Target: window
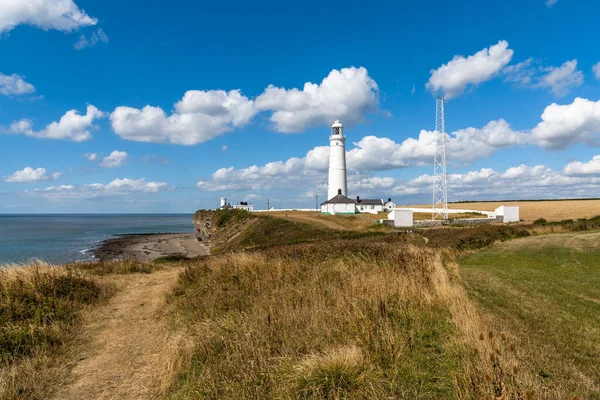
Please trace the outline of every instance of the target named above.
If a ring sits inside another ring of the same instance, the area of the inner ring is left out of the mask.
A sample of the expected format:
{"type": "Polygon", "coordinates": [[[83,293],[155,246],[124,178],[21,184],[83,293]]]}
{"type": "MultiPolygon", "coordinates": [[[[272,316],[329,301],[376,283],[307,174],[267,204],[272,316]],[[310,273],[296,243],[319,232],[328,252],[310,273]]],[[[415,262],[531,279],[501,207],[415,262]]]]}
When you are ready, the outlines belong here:
{"type": "Polygon", "coordinates": [[[332,128],[332,133],[333,135],[337,135],[341,134],[341,128],[339,127],[336,127],[332,128]]]}

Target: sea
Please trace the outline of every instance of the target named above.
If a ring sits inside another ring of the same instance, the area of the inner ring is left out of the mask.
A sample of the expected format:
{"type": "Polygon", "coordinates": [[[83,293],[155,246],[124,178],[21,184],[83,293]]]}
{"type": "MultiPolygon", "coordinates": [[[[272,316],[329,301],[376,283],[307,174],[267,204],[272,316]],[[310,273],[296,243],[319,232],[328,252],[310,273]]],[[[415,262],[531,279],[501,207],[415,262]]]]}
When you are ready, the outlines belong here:
{"type": "Polygon", "coordinates": [[[93,259],[92,250],[103,241],[119,235],[130,234],[165,233],[185,233],[194,231],[192,214],[97,214],[11,215],[0,214],[0,267],[7,264],[24,263],[35,258],[52,263],[62,263],[93,259]]]}

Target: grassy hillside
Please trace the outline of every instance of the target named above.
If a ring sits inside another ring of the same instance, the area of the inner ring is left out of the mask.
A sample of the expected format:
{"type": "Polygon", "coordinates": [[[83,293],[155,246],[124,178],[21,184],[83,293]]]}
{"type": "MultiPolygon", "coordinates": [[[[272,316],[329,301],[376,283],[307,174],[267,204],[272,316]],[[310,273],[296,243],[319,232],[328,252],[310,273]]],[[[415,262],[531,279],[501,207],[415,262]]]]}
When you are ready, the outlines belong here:
{"type": "Polygon", "coordinates": [[[332,216],[326,222],[344,227],[336,230],[320,221],[302,221],[234,211],[199,211],[194,218],[198,234],[212,244],[212,255],[190,259],[180,256],[165,257],[154,262],[112,261],[55,267],[43,265],[0,272],[0,398],[55,399],[103,398],[294,399],[535,399],[600,398],[598,360],[599,325],[598,236],[587,231],[600,228],[600,218],[549,223],[540,219],[535,224],[458,227],[398,232],[332,216]]]}
{"type": "Polygon", "coordinates": [[[600,393],[600,258],[600,232],[573,233],[534,237],[512,241],[459,259],[461,274],[471,299],[481,308],[491,313],[496,329],[512,333],[518,348],[518,356],[521,363],[537,373],[536,378],[540,392],[561,393],[565,398],[576,393],[587,399],[600,399],[600,393]]]}

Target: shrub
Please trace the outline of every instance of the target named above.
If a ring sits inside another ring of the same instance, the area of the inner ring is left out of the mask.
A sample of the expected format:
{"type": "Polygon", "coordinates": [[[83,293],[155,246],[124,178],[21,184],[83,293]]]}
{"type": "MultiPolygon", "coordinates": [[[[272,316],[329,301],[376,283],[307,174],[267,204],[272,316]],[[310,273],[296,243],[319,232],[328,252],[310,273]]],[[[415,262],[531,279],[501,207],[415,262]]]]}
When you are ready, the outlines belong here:
{"type": "Polygon", "coordinates": [[[542,218],[539,218],[535,220],[533,224],[536,225],[547,225],[548,223],[546,219],[542,218]]]}

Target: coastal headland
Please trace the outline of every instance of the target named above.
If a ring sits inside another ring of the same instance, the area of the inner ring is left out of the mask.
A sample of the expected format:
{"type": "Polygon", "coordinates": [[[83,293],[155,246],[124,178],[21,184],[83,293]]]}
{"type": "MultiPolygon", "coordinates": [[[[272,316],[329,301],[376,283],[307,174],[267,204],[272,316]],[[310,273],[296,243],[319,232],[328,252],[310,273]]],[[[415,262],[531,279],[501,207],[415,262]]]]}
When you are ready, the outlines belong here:
{"type": "Polygon", "coordinates": [[[597,311],[600,300],[600,217],[479,226],[454,226],[400,231],[353,216],[266,215],[239,210],[201,211],[194,215],[194,233],[170,235],[140,235],[119,237],[104,243],[104,259],[56,266],[41,263],[0,270],[0,398],[5,399],[227,399],[416,399],[586,399],[600,396],[600,376],[597,368],[600,316],[597,311]]]}

